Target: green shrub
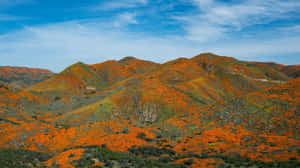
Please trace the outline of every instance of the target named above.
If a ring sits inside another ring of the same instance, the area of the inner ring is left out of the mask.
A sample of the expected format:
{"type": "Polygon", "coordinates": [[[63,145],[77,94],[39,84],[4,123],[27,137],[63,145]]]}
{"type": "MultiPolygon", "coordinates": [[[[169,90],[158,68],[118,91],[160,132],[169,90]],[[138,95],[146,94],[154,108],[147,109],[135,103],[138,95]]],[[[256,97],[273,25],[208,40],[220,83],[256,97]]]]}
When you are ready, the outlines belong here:
{"type": "Polygon", "coordinates": [[[95,146],[89,146],[91,147],[86,147],[86,150],[83,157],[82,158],[78,160],[73,162],[74,167],[91,167],[94,163],[93,159],[96,159],[103,163],[102,166],[105,167],[118,167],[123,168],[134,167],[138,168],[142,167],[149,168],[153,167],[162,168],[171,168],[182,167],[182,165],[177,165],[163,162],[163,161],[156,160],[152,160],[135,156],[129,153],[120,152],[112,151],[106,148],[102,148],[95,146]]]}
{"type": "Polygon", "coordinates": [[[41,167],[43,162],[49,159],[50,159],[51,156],[49,154],[31,151],[18,149],[0,149],[0,167],[3,168],[24,168],[37,167],[41,167]]]}

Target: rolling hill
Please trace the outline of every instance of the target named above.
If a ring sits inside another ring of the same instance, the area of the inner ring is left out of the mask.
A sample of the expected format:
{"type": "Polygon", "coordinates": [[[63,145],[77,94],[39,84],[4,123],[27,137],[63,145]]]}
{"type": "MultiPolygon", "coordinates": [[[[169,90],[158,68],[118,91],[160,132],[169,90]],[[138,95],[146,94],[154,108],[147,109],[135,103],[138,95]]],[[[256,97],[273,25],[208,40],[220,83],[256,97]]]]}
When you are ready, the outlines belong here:
{"type": "MultiPolygon", "coordinates": [[[[33,164],[52,167],[169,167],[296,167],[300,165],[299,148],[299,95],[299,65],[289,66],[279,64],[241,61],[234,58],[207,53],[203,53],[191,58],[180,58],[160,64],[131,57],[126,57],[120,60],[111,60],[96,64],[90,65],[79,62],[68,67],[63,71],[25,89],[16,89],[5,83],[0,84],[0,148],[5,148],[1,152],[15,152],[20,166],[28,165],[33,157],[23,157],[16,154],[28,153],[29,156],[41,155],[33,164]]],[[[0,159],[0,163],[11,164],[15,165],[13,155],[4,159],[0,159]]]]}
{"type": "Polygon", "coordinates": [[[48,70],[44,69],[31,68],[21,67],[14,67],[4,66],[0,66],[0,81],[6,83],[15,88],[22,88],[31,86],[37,83],[47,79],[51,77],[54,73],[48,70]]]}
{"type": "MultiPolygon", "coordinates": [[[[109,61],[102,63],[88,66],[82,63],[73,65],[50,79],[31,87],[31,91],[47,92],[51,90],[56,92],[63,96],[68,96],[68,93],[91,97],[90,98],[97,96],[102,98],[92,103],[84,105],[77,109],[72,110],[64,114],[61,120],[65,121],[70,118],[73,123],[73,118],[84,118],[94,120],[96,115],[101,117],[102,113],[98,113],[99,109],[107,106],[101,102],[109,102],[109,107],[115,112],[109,112],[107,117],[110,118],[116,114],[121,116],[134,115],[141,119],[139,120],[152,121],[159,120],[163,118],[185,113],[193,110],[199,107],[227,99],[228,97],[239,96],[274,85],[278,83],[283,83],[291,79],[288,75],[270,66],[255,64],[237,60],[229,57],[222,57],[209,53],[204,53],[189,59],[185,58],[181,58],[162,64],[156,64],[151,62],[139,60],[131,57],[123,59],[119,61],[109,61]],[[97,92],[90,96],[86,91],[88,86],[97,88],[97,92]],[[82,78],[86,76],[86,80],[82,78]]],[[[74,123],[81,123],[79,121],[74,123]]]]}

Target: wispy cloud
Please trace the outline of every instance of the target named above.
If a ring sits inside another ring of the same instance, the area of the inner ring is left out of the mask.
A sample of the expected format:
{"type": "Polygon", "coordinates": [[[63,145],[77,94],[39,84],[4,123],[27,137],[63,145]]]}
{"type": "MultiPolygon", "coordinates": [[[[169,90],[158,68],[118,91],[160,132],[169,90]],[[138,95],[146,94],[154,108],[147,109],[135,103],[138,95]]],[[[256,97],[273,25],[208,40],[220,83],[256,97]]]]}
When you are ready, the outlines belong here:
{"type": "Polygon", "coordinates": [[[141,58],[158,62],[162,62],[184,56],[191,57],[201,52],[214,52],[221,55],[226,55],[244,59],[254,60],[257,56],[262,55],[266,58],[271,55],[277,54],[300,53],[300,49],[298,45],[300,42],[300,36],[264,39],[263,43],[261,40],[250,41],[240,41],[238,42],[230,41],[225,44],[221,43],[210,45],[199,45],[198,43],[191,45],[188,40],[180,37],[166,37],[168,38],[146,36],[145,34],[125,32],[120,29],[116,30],[99,29],[100,26],[89,24],[82,24],[74,22],[67,22],[65,23],[51,24],[43,26],[33,27],[25,27],[24,30],[13,33],[0,37],[0,57],[7,58],[2,60],[2,64],[13,65],[41,67],[45,67],[57,72],[63,69],[67,66],[77,61],[82,61],[86,63],[95,63],[111,59],[119,59],[124,56],[131,55],[141,58]]]}
{"type": "Polygon", "coordinates": [[[148,37],[141,35],[114,30],[114,31],[103,30],[96,26],[82,25],[74,23],[62,23],[60,24],[50,25],[39,27],[28,27],[21,31],[0,37],[0,57],[5,57],[6,62],[2,62],[2,64],[27,65],[38,67],[46,67],[57,72],[74,62],[79,61],[83,61],[87,63],[95,63],[107,60],[108,59],[119,59],[125,56],[131,55],[150,60],[161,62],[167,61],[170,58],[174,58],[177,56],[190,56],[198,52],[191,47],[184,46],[181,44],[177,44],[172,41],[159,38],[148,37]]]}
{"type": "Polygon", "coordinates": [[[291,25],[293,26],[283,27],[278,28],[279,31],[286,34],[291,34],[300,33],[300,25],[291,25]]]}
{"type": "Polygon", "coordinates": [[[128,1],[120,0],[114,0],[110,1],[101,3],[97,6],[96,7],[92,7],[92,10],[108,11],[120,9],[129,8],[134,8],[139,6],[143,6],[147,4],[148,2],[148,0],[126,0],[128,1]]]}
{"type": "Polygon", "coordinates": [[[187,34],[187,39],[195,40],[204,41],[208,39],[217,39],[222,37],[228,33],[236,31],[240,31],[246,27],[259,24],[266,24],[272,21],[288,17],[293,17],[289,15],[291,12],[295,12],[300,11],[300,1],[294,0],[249,0],[241,1],[234,3],[224,3],[214,0],[190,0],[191,3],[194,4],[197,9],[196,14],[178,17],[182,21],[184,21],[185,27],[184,27],[187,34]]]}
{"type": "Polygon", "coordinates": [[[136,17],[137,17],[137,13],[133,12],[135,13],[126,12],[124,13],[122,13],[118,15],[116,20],[113,22],[113,26],[115,27],[119,27],[126,26],[130,24],[138,24],[138,21],[136,17]]]}
{"type": "MultiPolygon", "coordinates": [[[[147,4],[147,1],[132,0],[128,2],[119,1],[106,1],[99,7],[100,13],[104,10],[111,10],[109,17],[97,17],[58,23],[24,27],[24,29],[0,35],[0,56],[2,65],[12,65],[42,67],[50,69],[57,72],[74,62],[81,61],[88,63],[95,63],[111,59],[119,59],[124,56],[132,55],[140,58],[158,62],[162,62],[180,57],[191,57],[202,52],[215,52],[216,54],[251,60],[261,60],[257,57],[262,56],[265,60],[272,59],[274,55],[286,55],[300,53],[300,34],[298,24],[281,25],[281,29],[273,26],[269,32],[254,30],[255,37],[242,36],[245,28],[258,24],[268,24],[272,21],[294,17],[298,17],[298,15],[291,16],[290,13],[297,13],[300,6],[300,2],[289,0],[267,0],[263,1],[257,0],[235,0],[230,4],[215,0],[179,0],[191,2],[193,10],[183,11],[173,11],[179,4],[166,9],[159,5],[158,1],[155,7],[160,9],[151,13],[153,6],[147,4]],[[176,27],[176,33],[160,33],[171,31],[172,27],[176,27]],[[148,5],[144,10],[134,9],[144,5],[148,5]],[[233,38],[232,32],[237,32],[238,38],[233,38]],[[117,9],[131,8],[132,12],[117,9]],[[160,23],[167,20],[171,22],[165,23],[160,23]],[[163,15],[159,15],[163,11],[163,15]]],[[[300,63],[299,58],[285,59],[282,63],[300,63]]],[[[11,16],[0,15],[3,19],[18,19],[11,16]]]]}

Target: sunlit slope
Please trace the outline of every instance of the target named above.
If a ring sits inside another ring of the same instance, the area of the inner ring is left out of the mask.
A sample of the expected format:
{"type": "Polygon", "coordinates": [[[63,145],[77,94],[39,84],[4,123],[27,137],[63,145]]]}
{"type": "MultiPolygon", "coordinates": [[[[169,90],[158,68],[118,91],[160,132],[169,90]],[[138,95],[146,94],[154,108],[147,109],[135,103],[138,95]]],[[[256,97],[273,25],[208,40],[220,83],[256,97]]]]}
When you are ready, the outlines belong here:
{"type": "Polygon", "coordinates": [[[118,61],[107,61],[103,63],[92,65],[87,65],[83,63],[77,63],[69,67],[62,72],[54,76],[50,79],[46,81],[40,83],[34,86],[29,90],[39,92],[49,92],[71,94],[78,94],[86,92],[93,90],[102,90],[107,87],[114,83],[125,79],[131,77],[136,74],[143,73],[154,68],[157,64],[148,61],[144,61],[129,57],[128,57],[118,61]]]}
{"type": "Polygon", "coordinates": [[[133,57],[126,57],[118,61],[114,60],[107,61],[102,63],[92,65],[88,65],[93,69],[94,69],[97,74],[103,79],[104,79],[106,83],[110,85],[123,80],[131,77],[138,74],[142,74],[150,71],[158,67],[160,65],[155,63],[148,61],[141,60],[133,57]]]}
{"type": "Polygon", "coordinates": [[[6,150],[0,150],[0,163],[9,167],[16,167],[30,164],[36,167],[95,167],[99,166],[110,167],[289,167],[299,167],[299,126],[300,78],[290,74],[297,74],[297,66],[285,66],[277,64],[240,61],[230,57],[217,56],[211,53],[204,53],[191,58],[180,58],[162,64],[158,64],[129,57],[116,61],[107,61],[96,65],[75,64],[48,80],[40,83],[25,91],[13,88],[6,83],[0,84],[0,147],[6,150]]]}
{"type": "MultiPolygon", "coordinates": [[[[110,79],[106,77],[107,83],[115,83],[98,93],[104,96],[99,101],[89,105],[78,108],[61,116],[60,121],[81,123],[87,121],[99,121],[111,119],[120,116],[136,116],[139,120],[150,121],[164,120],[174,116],[194,111],[198,108],[207,105],[260,90],[280,83],[284,83],[291,78],[271,67],[249,64],[248,62],[240,61],[230,57],[222,57],[209,53],[204,53],[189,59],[185,58],[181,58],[162,64],[156,64],[145,62],[149,67],[138,74],[136,69],[130,71],[119,62],[125,61],[110,61],[99,64],[93,65],[99,75],[105,78],[106,74],[110,73],[114,77],[110,79]]],[[[140,65],[141,61],[134,58],[127,58],[124,60],[134,62],[134,64],[127,63],[126,66],[140,65]]]]}
{"type": "Polygon", "coordinates": [[[58,74],[53,76],[53,77],[30,88],[30,91],[39,92],[46,92],[54,94],[59,94],[57,95],[64,94],[68,95],[71,94],[78,94],[91,90],[100,90],[106,87],[106,83],[105,82],[102,78],[98,76],[94,70],[88,66],[84,64],[79,62],[67,68],[62,72],[58,74]]]}
{"type": "Polygon", "coordinates": [[[240,125],[246,128],[261,134],[266,133],[272,133],[280,135],[285,135],[291,137],[299,137],[299,133],[298,129],[299,125],[299,119],[300,85],[300,79],[299,77],[285,83],[278,84],[246,94],[240,96],[232,97],[228,97],[225,99],[216,103],[210,105],[204,108],[208,111],[208,115],[204,117],[207,120],[213,120],[223,125],[229,124],[233,124],[240,125]]]}
{"type": "MultiPolygon", "coordinates": [[[[214,76],[221,76],[224,74],[238,75],[248,80],[274,83],[291,79],[286,73],[281,72],[282,70],[277,68],[272,65],[246,62],[244,61],[239,61],[230,57],[219,56],[209,53],[204,53],[189,59],[185,58],[181,58],[162,64],[158,64],[148,61],[140,60],[133,57],[127,57],[118,61],[113,60],[93,65],[86,65],[80,62],[69,67],[61,73],[54,76],[50,79],[34,86],[29,90],[40,92],[54,91],[59,92],[67,92],[77,94],[88,89],[102,90],[107,87],[127,79],[130,79],[137,75],[142,75],[146,78],[154,78],[159,80],[164,83],[175,85],[179,83],[186,82],[200,78],[214,76]]],[[[294,66],[290,73],[296,73],[294,66]]]]}
{"type": "Polygon", "coordinates": [[[32,116],[28,114],[24,111],[24,106],[29,106],[36,105],[42,103],[45,99],[41,97],[39,97],[29,92],[16,89],[6,84],[2,83],[0,83],[0,123],[2,122],[6,122],[17,123],[18,120],[26,120],[32,116]]]}

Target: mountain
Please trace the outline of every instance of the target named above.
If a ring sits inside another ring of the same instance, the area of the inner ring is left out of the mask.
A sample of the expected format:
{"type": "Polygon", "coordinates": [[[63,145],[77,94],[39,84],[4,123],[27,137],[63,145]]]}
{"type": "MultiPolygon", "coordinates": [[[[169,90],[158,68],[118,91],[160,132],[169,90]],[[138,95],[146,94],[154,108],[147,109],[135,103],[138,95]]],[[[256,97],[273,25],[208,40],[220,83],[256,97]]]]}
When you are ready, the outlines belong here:
{"type": "Polygon", "coordinates": [[[42,82],[30,88],[31,91],[40,92],[57,92],[64,93],[64,95],[76,94],[83,93],[87,93],[91,91],[101,91],[115,83],[123,80],[135,75],[143,73],[154,67],[158,64],[153,63],[149,61],[143,61],[132,57],[128,57],[118,61],[108,61],[103,63],[92,65],[87,65],[80,62],[73,65],[67,68],[62,72],[45,81],[42,82]]]}
{"type": "Polygon", "coordinates": [[[117,82],[128,78],[138,74],[142,74],[158,67],[158,64],[148,61],[140,60],[134,57],[126,57],[118,61],[114,60],[92,65],[89,66],[96,71],[99,76],[105,80],[107,84],[111,85],[117,82]]]}
{"type": "Polygon", "coordinates": [[[21,167],[30,163],[34,166],[61,167],[183,167],[299,167],[299,119],[299,65],[290,66],[273,63],[268,63],[241,61],[231,57],[219,56],[212,53],[203,53],[191,58],[180,58],[163,63],[156,63],[132,57],[126,57],[120,60],[112,60],[90,65],[79,62],[68,67],[65,70],[27,88],[21,89],[12,88],[9,83],[0,83],[0,149],[0,154],[7,152],[16,154],[0,159],[0,165],[17,164],[21,167]],[[32,161],[33,156],[38,159],[32,161]]]}
{"type": "Polygon", "coordinates": [[[26,87],[31,86],[37,83],[47,79],[51,77],[54,73],[48,70],[44,69],[31,68],[21,67],[14,67],[4,66],[0,66],[0,81],[4,82],[9,84],[15,88],[22,88],[26,87]]]}
{"type": "MultiPolygon", "coordinates": [[[[161,64],[154,63],[149,61],[140,60],[133,57],[126,57],[118,61],[113,60],[93,65],[87,65],[83,63],[77,63],[69,67],[62,72],[55,75],[51,78],[31,87],[28,91],[61,97],[69,100],[71,95],[74,101],[74,96],[88,96],[88,100],[82,100],[80,107],[76,106],[66,111],[61,111],[64,115],[60,116],[60,121],[76,124],[82,123],[82,121],[73,122],[75,118],[80,119],[93,120],[101,118],[105,115],[105,119],[109,119],[115,116],[123,116],[134,115],[143,121],[149,121],[164,120],[174,116],[186,113],[186,111],[192,111],[202,106],[207,105],[235,96],[239,96],[259,90],[263,89],[278,83],[283,83],[293,78],[287,74],[283,73],[277,64],[271,64],[255,63],[240,61],[230,57],[218,56],[211,53],[204,53],[191,58],[181,58],[161,64]]],[[[59,111],[63,108],[54,110],[59,111]]]]}
{"type": "Polygon", "coordinates": [[[62,72],[53,76],[49,79],[37,84],[37,85],[32,86],[29,90],[31,91],[52,93],[50,92],[61,94],[78,94],[85,91],[89,90],[89,88],[93,88],[91,89],[96,90],[103,88],[106,85],[104,80],[99,76],[97,74],[94,70],[84,63],[79,62],[75,64],[74,64],[67,68],[62,72]]]}

